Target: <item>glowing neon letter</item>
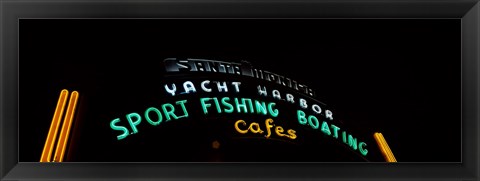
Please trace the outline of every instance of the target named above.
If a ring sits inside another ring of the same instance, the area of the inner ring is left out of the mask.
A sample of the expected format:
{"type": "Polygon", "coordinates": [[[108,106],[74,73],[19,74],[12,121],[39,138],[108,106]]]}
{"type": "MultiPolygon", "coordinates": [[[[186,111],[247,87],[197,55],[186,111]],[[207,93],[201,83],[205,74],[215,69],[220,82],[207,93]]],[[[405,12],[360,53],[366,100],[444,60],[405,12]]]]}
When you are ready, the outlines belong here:
{"type": "Polygon", "coordinates": [[[153,107],[148,108],[145,112],[144,115],[147,121],[148,122],[152,125],[155,126],[159,125],[162,121],[163,117],[158,109],[153,107]],[[152,110],[153,111],[157,113],[158,119],[158,120],[154,122],[155,121],[152,121],[149,115],[149,114],[152,110]]]}
{"type": "Polygon", "coordinates": [[[276,134],[279,136],[285,136],[287,135],[283,134],[284,130],[283,127],[279,126],[278,125],[275,129],[276,134]]]}
{"type": "Polygon", "coordinates": [[[206,66],[202,63],[204,62],[195,62],[194,64],[196,67],[198,71],[205,71],[204,66],[206,66]]]}
{"type": "Polygon", "coordinates": [[[307,122],[307,118],[304,116],[306,116],[304,112],[300,110],[298,110],[297,113],[297,117],[300,124],[305,125],[307,122]]]}
{"type": "Polygon", "coordinates": [[[330,110],[326,110],[325,112],[326,116],[326,118],[330,118],[328,119],[333,120],[333,114],[330,110]]]}
{"type": "Polygon", "coordinates": [[[131,127],[133,132],[131,133],[134,134],[138,132],[138,131],[136,127],[139,123],[140,125],[141,120],[141,116],[139,114],[135,113],[131,113],[126,116],[129,123],[131,127]],[[136,119],[134,122],[132,119],[132,117],[135,117],[136,119]]]}
{"type": "Polygon", "coordinates": [[[174,112],[175,110],[174,106],[168,103],[162,105],[162,109],[166,118],[166,122],[167,121],[171,120],[170,116],[171,116],[175,119],[179,119],[178,118],[175,114],[174,112]],[[169,109],[171,110],[167,110],[167,107],[171,108],[169,109]]]}
{"type": "Polygon", "coordinates": [[[263,133],[263,129],[262,131],[258,123],[254,122],[250,124],[249,129],[252,133],[263,133]]]}
{"type": "Polygon", "coordinates": [[[302,107],[304,109],[308,107],[307,103],[305,99],[300,98],[299,101],[300,99],[300,107],[302,107]]]}
{"type": "Polygon", "coordinates": [[[260,85],[256,88],[258,88],[258,94],[261,95],[267,96],[267,92],[265,87],[264,85],[262,90],[262,87],[260,85]]]}
{"type": "Polygon", "coordinates": [[[222,86],[219,81],[218,83],[217,81],[217,87],[219,92],[228,92],[228,88],[225,81],[224,81],[222,86]]]}
{"type": "Polygon", "coordinates": [[[277,90],[273,90],[272,93],[273,98],[280,100],[281,100],[280,92],[277,90]]]}
{"type": "Polygon", "coordinates": [[[222,112],[220,106],[218,99],[215,97],[213,98],[211,99],[213,99],[218,113],[221,113],[222,112]]]}
{"type": "Polygon", "coordinates": [[[355,137],[354,139],[352,135],[348,135],[348,142],[349,146],[353,148],[355,150],[357,150],[357,140],[355,137]]]}
{"type": "Polygon", "coordinates": [[[188,113],[184,104],[188,101],[186,100],[179,100],[181,101],[176,101],[176,104],[181,106],[181,107],[183,111],[184,115],[177,118],[179,118],[188,117],[188,113]]]}
{"type": "Polygon", "coordinates": [[[315,113],[320,114],[322,110],[319,105],[315,104],[313,104],[312,107],[312,109],[315,113]]]}
{"type": "Polygon", "coordinates": [[[207,101],[211,99],[212,98],[200,98],[200,100],[203,110],[204,114],[208,114],[207,107],[211,107],[211,104],[207,103],[204,102],[207,101]]]}
{"type": "Polygon", "coordinates": [[[242,98],[242,102],[243,102],[247,101],[250,108],[250,113],[254,113],[254,109],[251,99],[247,98],[242,98]]]}
{"type": "Polygon", "coordinates": [[[358,148],[359,146],[359,150],[362,155],[366,156],[368,152],[368,150],[363,148],[367,146],[367,144],[363,142],[360,142],[358,148]]]}
{"type": "Polygon", "coordinates": [[[245,102],[245,99],[242,99],[242,104],[239,103],[238,98],[236,98],[234,99],[236,106],[238,114],[239,113],[241,113],[241,108],[243,108],[244,113],[247,113],[247,106],[245,102]]]}
{"type": "Polygon", "coordinates": [[[276,105],[274,104],[276,103],[272,102],[268,104],[268,110],[271,116],[273,117],[277,117],[279,113],[278,109],[276,109],[272,108],[276,105]]]}
{"type": "Polygon", "coordinates": [[[331,127],[333,130],[333,134],[334,132],[333,136],[334,138],[338,138],[338,130],[340,130],[340,128],[332,124],[331,123],[331,127]]]}
{"type": "Polygon", "coordinates": [[[328,135],[331,135],[331,132],[328,125],[326,121],[323,121],[321,131],[328,135]]]}
{"type": "Polygon", "coordinates": [[[290,129],[286,132],[288,132],[290,136],[288,137],[291,139],[296,139],[296,137],[297,137],[295,133],[296,133],[296,131],[291,129],[290,129]]]}
{"type": "Polygon", "coordinates": [[[314,129],[318,129],[319,127],[319,122],[317,118],[315,116],[311,115],[308,117],[308,122],[310,126],[314,129]]]}
{"type": "Polygon", "coordinates": [[[205,85],[210,83],[210,81],[208,80],[206,80],[202,82],[201,85],[202,90],[206,92],[210,92],[213,90],[211,88],[207,88],[205,85]]]}
{"type": "Polygon", "coordinates": [[[267,114],[267,110],[265,102],[260,102],[257,100],[255,100],[256,113],[258,114],[259,113],[263,113],[261,114],[265,115],[267,114]]]}
{"type": "Polygon", "coordinates": [[[272,119],[266,119],[265,123],[267,130],[267,135],[264,137],[269,138],[271,135],[271,128],[274,126],[269,124],[274,122],[273,121],[272,119]]]}
{"type": "Polygon", "coordinates": [[[228,109],[224,109],[225,112],[228,113],[232,113],[234,111],[234,107],[229,103],[227,102],[231,100],[230,99],[229,97],[223,97],[221,100],[222,104],[227,107],[228,107],[228,109]]]}
{"type": "Polygon", "coordinates": [[[294,103],[295,103],[294,98],[295,97],[291,94],[286,94],[286,98],[287,102],[294,103]]]}
{"type": "Polygon", "coordinates": [[[233,83],[231,84],[235,86],[235,90],[236,92],[240,92],[239,87],[239,85],[242,83],[240,82],[231,82],[233,83]]]}
{"type": "Polygon", "coordinates": [[[241,130],[238,126],[239,123],[241,123],[245,126],[246,126],[246,122],[242,120],[238,120],[237,122],[236,120],[235,127],[236,131],[240,133],[245,134],[248,132],[248,128],[247,130],[241,130]]]}
{"type": "Polygon", "coordinates": [[[123,139],[128,136],[129,132],[127,128],[123,126],[120,126],[114,125],[120,121],[120,119],[118,118],[113,120],[112,120],[110,124],[110,127],[114,130],[123,131],[123,134],[117,136],[117,140],[119,140],[123,139]]]}
{"type": "Polygon", "coordinates": [[[176,87],[175,84],[172,84],[172,89],[169,88],[167,84],[165,84],[165,86],[164,86],[166,91],[172,95],[173,96],[174,96],[176,91],[176,87]]]}
{"type": "Polygon", "coordinates": [[[196,91],[196,90],[192,82],[191,81],[187,81],[183,84],[185,91],[185,93],[189,93],[191,92],[195,93],[196,91]]]}

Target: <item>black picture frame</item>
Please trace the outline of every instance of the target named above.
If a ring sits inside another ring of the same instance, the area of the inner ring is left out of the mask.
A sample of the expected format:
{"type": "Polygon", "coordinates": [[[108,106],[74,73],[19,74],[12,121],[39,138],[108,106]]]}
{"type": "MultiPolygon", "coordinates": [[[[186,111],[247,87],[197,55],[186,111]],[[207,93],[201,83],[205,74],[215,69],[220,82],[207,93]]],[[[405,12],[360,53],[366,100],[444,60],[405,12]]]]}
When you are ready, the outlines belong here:
{"type": "Polygon", "coordinates": [[[479,81],[479,40],[480,6],[477,0],[464,0],[420,1],[408,0],[386,1],[345,0],[329,1],[314,0],[308,1],[237,1],[217,0],[185,1],[82,1],[77,0],[57,1],[7,1],[0,2],[1,22],[0,101],[0,127],[1,131],[0,146],[0,179],[5,180],[80,180],[85,179],[94,180],[175,179],[201,179],[272,180],[324,179],[331,180],[421,180],[429,179],[436,180],[478,180],[479,176],[479,103],[478,91],[479,81]],[[271,163],[18,163],[18,29],[18,20],[22,18],[462,18],[462,163],[294,163],[290,164],[284,163],[277,164],[271,163]]]}

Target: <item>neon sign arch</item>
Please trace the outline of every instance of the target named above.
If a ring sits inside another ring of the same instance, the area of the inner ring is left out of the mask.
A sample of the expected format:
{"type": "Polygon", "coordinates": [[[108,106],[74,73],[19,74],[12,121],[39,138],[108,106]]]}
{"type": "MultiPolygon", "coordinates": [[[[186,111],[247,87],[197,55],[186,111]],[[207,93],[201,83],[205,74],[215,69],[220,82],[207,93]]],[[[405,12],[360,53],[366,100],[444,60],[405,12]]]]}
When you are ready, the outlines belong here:
{"type": "Polygon", "coordinates": [[[346,145],[352,151],[368,157],[368,147],[367,143],[346,130],[334,122],[333,112],[326,108],[325,104],[315,99],[315,92],[308,86],[290,78],[271,72],[254,68],[247,62],[237,63],[198,59],[182,59],[168,58],[164,60],[166,74],[174,78],[164,78],[164,94],[170,97],[173,101],[161,103],[158,107],[148,107],[145,111],[127,113],[124,118],[115,118],[110,121],[110,128],[118,134],[116,140],[121,141],[131,135],[139,133],[137,126],[143,121],[152,126],[158,126],[165,122],[188,118],[195,107],[200,107],[200,116],[227,116],[231,114],[244,115],[256,115],[263,116],[263,120],[251,120],[237,119],[232,121],[232,130],[239,134],[260,135],[267,139],[273,137],[294,140],[302,136],[293,128],[289,128],[285,125],[280,125],[285,122],[277,123],[276,119],[282,117],[286,114],[294,115],[295,119],[291,120],[302,127],[318,132],[346,145]],[[217,80],[210,76],[216,74],[224,74],[224,80],[217,80]],[[248,81],[237,81],[238,78],[250,79],[248,81]],[[284,108],[278,108],[278,104],[283,104],[284,108]],[[123,122],[127,122],[128,124],[119,125],[123,122]],[[180,81],[182,77],[188,79],[180,81]],[[195,76],[203,73],[203,76],[195,76]]]}

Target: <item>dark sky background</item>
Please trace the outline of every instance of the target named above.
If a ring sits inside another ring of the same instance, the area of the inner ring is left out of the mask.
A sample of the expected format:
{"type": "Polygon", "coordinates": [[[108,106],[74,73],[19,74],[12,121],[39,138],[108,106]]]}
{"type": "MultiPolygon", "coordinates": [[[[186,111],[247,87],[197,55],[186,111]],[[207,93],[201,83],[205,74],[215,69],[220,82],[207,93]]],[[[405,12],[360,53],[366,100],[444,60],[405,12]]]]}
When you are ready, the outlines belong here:
{"type": "MultiPolygon", "coordinates": [[[[217,135],[228,135],[229,131],[215,132],[231,125],[190,123],[181,122],[160,128],[164,133],[146,128],[124,146],[114,139],[117,134],[107,126],[112,119],[133,112],[142,113],[149,106],[165,102],[163,86],[163,59],[171,57],[208,59],[231,62],[250,61],[253,66],[295,79],[313,88],[316,93],[316,99],[323,102],[333,111],[335,120],[356,135],[369,140],[370,161],[383,161],[373,141],[373,133],[377,131],[383,133],[398,162],[461,162],[461,21],[457,19],[251,19],[118,19],[62,20],[20,19],[19,83],[19,138],[19,161],[24,162],[37,162],[40,157],[59,94],[61,89],[78,90],[81,96],[75,127],[71,141],[77,143],[69,151],[71,161],[148,161],[153,159],[174,161],[211,160],[222,155],[223,161],[250,161],[262,158],[267,161],[325,161],[321,158],[299,156],[303,153],[322,153],[320,157],[329,157],[326,161],[337,161],[337,157],[353,157],[346,160],[360,161],[353,153],[337,147],[334,141],[323,140],[327,146],[320,148],[286,146],[280,143],[242,140],[233,141],[217,135]],[[157,153],[164,156],[153,156],[153,151],[146,151],[153,143],[154,137],[170,138],[157,146],[165,153],[157,153]],[[214,140],[220,141],[223,150],[211,150],[210,143],[214,140]],[[258,153],[258,157],[239,156],[243,154],[249,155],[258,153]],[[275,148],[279,152],[260,151],[275,148]],[[175,145],[178,149],[170,149],[168,144],[175,145]],[[209,130],[208,136],[202,129],[209,130]]],[[[306,141],[315,142],[317,138],[311,135],[306,141]]],[[[214,75],[216,79],[226,78],[221,75],[214,75]]],[[[193,81],[202,77],[190,76],[193,81]]]]}

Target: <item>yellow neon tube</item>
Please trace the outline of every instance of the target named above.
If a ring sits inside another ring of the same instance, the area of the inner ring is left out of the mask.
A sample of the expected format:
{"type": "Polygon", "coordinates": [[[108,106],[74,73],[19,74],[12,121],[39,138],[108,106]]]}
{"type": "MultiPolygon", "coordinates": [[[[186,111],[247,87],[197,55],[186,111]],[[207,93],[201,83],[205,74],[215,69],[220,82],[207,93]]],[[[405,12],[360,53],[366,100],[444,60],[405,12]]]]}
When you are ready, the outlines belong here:
{"type": "Polygon", "coordinates": [[[383,145],[380,140],[379,136],[378,138],[378,133],[374,133],[374,137],[376,142],[379,147],[380,150],[386,161],[389,161],[390,159],[386,152],[386,151],[383,145]]]}
{"type": "Polygon", "coordinates": [[[56,149],[55,154],[53,161],[56,162],[62,162],[64,157],[65,150],[67,145],[70,131],[74,115],[79,94],[77,91],[73,91],[70,97],[65,117],[63,123],[59,139],[56,149]]]}
{"type": "Polygon", "coordinates": [[[396,160],[393,154],[393,153],[387,143],[382,133],[379,133],[379,135],[381,139],[381,140],[383,143],[386,149],[388,154],[390,155],[391,161],[392,162],[396,162],[396,160]]]}
{"type": "Polygon", "coordinates": [[[390,155],[388,150],[385,144],[382,139],[382,135],[381,137],[380,133],[377,133],[377,135],[380,145],[381,145],[384,152],[387,157],[386,161],[387,160],[389,162],[393,161],[392,160],[392,156],[390,155]]]}
{"type": "Polygon", "coordinates": [[[47,137],[41,157],[40,162],[50,162],[52,153],[56,138],[60,122],[61,119],[64,111],[64,109],[68,95],[68,90],[64,89],[63,89],[60,94],[54,114],[49,131],[47,137]]]}
{"type": "Polygon", "coordinates": [[[380,133],[376,133],[377,141],[377,145],[378,143],[380,147],[381,146],[382,153],[384,156],[387,162],[392,162],[392,157],[389,153],[389,152],[382,139],[382,135],[381,137],[380,133]]]}
{"type": "Polygon", "coordinates": [[[375,132],[374,137],[381,151],[387,162],[397,162],[387,143],[382,134],[380,133],[376,133],[375,132]]]}

